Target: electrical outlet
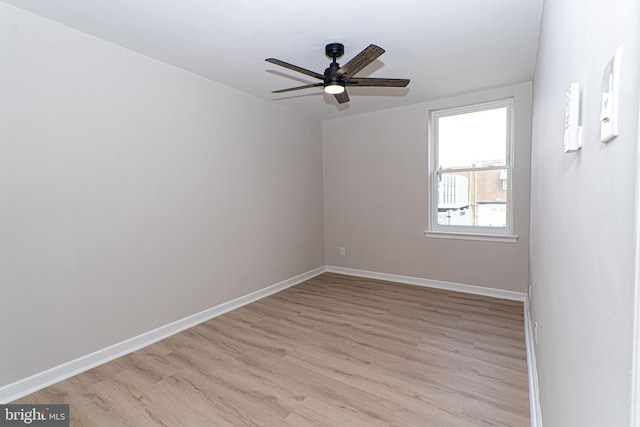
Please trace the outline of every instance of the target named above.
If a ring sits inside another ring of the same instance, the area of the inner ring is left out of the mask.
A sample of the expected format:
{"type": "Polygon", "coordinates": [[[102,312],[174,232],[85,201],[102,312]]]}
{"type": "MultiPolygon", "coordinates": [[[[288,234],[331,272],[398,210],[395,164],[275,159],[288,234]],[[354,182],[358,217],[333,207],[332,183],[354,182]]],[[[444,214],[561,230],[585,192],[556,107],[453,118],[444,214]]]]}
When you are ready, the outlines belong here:
{"type": "Polygon", "coordinates": [[[343,256],[347,255],[346,254],[346,250],[345,247],[340,247],[339,252],[340,250],[340,255],[343,256]]]}
{"type": "Polygon", "coordinates": [[[536,322],[534,322],[534,343],[537,347],[538,341],[538,323],[536,322]]]}

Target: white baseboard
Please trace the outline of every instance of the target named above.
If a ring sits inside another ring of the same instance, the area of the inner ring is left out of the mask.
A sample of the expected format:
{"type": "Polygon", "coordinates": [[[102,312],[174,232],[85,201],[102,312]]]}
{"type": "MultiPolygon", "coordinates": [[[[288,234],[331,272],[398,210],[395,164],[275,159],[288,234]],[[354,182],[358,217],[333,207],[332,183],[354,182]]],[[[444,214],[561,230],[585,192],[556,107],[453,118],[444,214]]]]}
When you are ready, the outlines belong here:
{"type": "Polygon", "coordinates": [[[336,273],[388,281],[441,289],[479,295],[499,298],[524,302],[527,298],[525,293],[499,289],[434,280],[415,277],[383,273],[333,266],[326,266],[326,271],[336,273]]]}
{"type": "Polygon", "coordinates": [[[538,381],[534,334],[529,305],[529,301],[527,300],[524,305],[525,311],[525,340],[526,350],[529,381],[529,389],[530,411],[531,427],[543,427],[542,420],[541,407],[539,399],[539,394],[538,381]]]}
{"type": "MultiPolygon", "coordinates": [[[[519,301],[526,301],[526,294],[517,292],[420,278],[332,266],[323,266],[232,300],[210,308],[92,353],[7,385],[0,387],[0,404],[5,404],[78,374],[152,344],[201,323],[305,281],[326,272],[330,272],[448,290],[519,301]]],[[[527,309],[524,321],[528,329],[526,335],[531,334],[527,309]]],[[[537,402],[537,375],[535,375],[535,354],[533,354],[533,366],[536,383],[535,396],[537,402]]],[[[528,361],[531,359],[529,349],[533,349],[532,343],[527,342],[527,353],[528,361]]],[[[534,414],[532,409],[532,426],[541,427],[543,424],[533,424],[534,414]]],[[[532,372],[530,364],[530,380],[532,372]]]]}
{"type": "Polygon", "coordinates": [[[0,388],[0,404],[5,404],[78,374],[152,344],[201,323],[221,315],[227,312],[263,298],[310,279],[325,272],[327,268],[323,266],[232,300],[178,320],[150,331],[60,365],[7,385],[0,388]]]}

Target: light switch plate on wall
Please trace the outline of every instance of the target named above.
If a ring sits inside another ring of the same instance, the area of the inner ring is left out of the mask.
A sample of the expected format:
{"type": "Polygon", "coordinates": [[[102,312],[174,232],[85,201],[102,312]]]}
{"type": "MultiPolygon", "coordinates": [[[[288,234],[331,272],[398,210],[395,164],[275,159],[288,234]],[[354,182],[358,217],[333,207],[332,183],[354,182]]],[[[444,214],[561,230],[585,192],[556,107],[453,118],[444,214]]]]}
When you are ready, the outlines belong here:
{"type": "Polygon", "coordinates": [[[578,151],[582,145],[582,127],[580,124],[580,83],[576,82],[570,84],[570,88],[566,94],[567,101],[565,115],[564,151],[565,153],[578,151]]]}
{"type": "Polygon", "coordinates": [[[620,46],[615,52],[614,56],[605,68],[602,83],[600,126],[600,137],[602,142],[606,143],[615,138],[618,134],[618,106],[620,69],[622,50],[620,46]]]}

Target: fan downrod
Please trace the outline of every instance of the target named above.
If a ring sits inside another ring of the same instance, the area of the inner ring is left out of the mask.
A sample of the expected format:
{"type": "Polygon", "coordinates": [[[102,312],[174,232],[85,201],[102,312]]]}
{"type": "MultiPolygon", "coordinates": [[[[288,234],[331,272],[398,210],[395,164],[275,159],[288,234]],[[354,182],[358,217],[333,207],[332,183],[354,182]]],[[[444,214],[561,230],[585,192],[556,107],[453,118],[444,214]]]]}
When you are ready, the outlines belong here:
{"type": "Polygon", "coordinates": [[[327,56],[333,59],[339,58],[343,56],[344,52],[344,45],[340,43],[331,43],[326,45],[325,49],[326,55],[327,56]]]}

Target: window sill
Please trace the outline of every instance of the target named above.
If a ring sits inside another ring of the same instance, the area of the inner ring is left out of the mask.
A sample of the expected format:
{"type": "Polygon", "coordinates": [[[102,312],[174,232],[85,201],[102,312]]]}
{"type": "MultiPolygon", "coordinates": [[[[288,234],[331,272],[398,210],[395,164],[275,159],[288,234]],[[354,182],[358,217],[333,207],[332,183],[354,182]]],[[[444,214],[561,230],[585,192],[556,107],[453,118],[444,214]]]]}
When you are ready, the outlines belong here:
{"type": "Polygon", "coordinates": [[[518,235],[483,234],[475,233],[453,232],[433,231],[424,231],[425,237],[431,238],[448,239],[470,240],[509,243],[517,243],[518,235]]]}

